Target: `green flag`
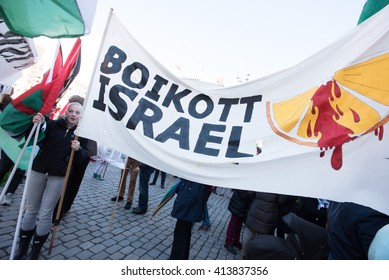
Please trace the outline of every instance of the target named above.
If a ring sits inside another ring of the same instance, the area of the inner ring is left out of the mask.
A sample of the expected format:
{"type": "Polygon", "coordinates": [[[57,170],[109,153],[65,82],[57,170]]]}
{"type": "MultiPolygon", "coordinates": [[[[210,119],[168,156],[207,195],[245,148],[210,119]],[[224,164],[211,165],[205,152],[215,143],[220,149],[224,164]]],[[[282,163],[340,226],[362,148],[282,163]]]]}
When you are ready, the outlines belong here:
{"type": "Polygon", "coordinates": [[[89,33],[91,28],[96,8],[96,0],[68,0],[64,1],[56,0],[42,0],[38,1],[24,0],[1,0],[0,5],[0,17],[2,17],[11,31],[26,37],[31,37],[45,36],[53,38],[79,37],[89,33]]]}
{"type": "Polygon", "coordinates": [[[358,24],[362,23],[364,21],[382,9],[388,4],[389,4],[389,0],[367,0],[367,1],[364,6],[359,19],[358,22],[358,24]]]}

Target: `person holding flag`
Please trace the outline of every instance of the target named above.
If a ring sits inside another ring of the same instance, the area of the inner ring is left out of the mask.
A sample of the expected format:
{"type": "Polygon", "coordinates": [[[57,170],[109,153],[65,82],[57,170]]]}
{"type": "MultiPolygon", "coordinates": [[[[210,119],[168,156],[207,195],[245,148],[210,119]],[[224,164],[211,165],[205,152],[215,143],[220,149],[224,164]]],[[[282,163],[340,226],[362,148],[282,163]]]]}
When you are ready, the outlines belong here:
{"type": "Polygon", "coordinates": [[[44,243],[48,237],[52,223],[52,217],[54,208],[61,195],[67,169],[67,165],[71,164],[72,152],[74,157],[74,162],[84,161],[88,155],[87,144],[87,139],[77,139],[74,133],[81,116],[82,106],[79,102],[70,103],[65,113],[65,118],[61,118],[44,123],[45,119],[41,113],[37,113],[32,120],[33,123],[43,123],[45,137],[41,142],[39,151],[34,159],[30,173],[30,183],[27,193],[27,206],[26,211],[23,217],[19,239],[19,247],[14,259],[21,259],[26,256],[28,251],[30,242],[33,236],[33,243],[31,252],[28,259],[34,260],[38,259],[41,250],[44,243]]]}

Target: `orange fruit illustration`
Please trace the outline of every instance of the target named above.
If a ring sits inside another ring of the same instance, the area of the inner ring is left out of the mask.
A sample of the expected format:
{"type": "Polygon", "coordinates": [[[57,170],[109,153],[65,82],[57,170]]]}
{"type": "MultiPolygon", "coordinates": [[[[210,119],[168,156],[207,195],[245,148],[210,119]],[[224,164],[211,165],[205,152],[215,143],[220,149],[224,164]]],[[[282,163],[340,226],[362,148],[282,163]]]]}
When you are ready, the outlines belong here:
{"type": "Polygon", "coordinates": [[[332,80],[323,85],[311,89],[287,100],[276,102],[267,102],[266,107],[268,121],[273,131],[278,135],[290,141],[303,145],[319,147],[321,151],[320,156],[324,156],[326,150],[333,149],[331,164],[336,171],[342,167],[342,146],[347,143],[365,134],[375,131],[381,141],[383,134],[383,126],[389,119],[384,110],[381,110],[389,105],[389,54],[384,54],[340,70],[335,73],[332,80]]]}

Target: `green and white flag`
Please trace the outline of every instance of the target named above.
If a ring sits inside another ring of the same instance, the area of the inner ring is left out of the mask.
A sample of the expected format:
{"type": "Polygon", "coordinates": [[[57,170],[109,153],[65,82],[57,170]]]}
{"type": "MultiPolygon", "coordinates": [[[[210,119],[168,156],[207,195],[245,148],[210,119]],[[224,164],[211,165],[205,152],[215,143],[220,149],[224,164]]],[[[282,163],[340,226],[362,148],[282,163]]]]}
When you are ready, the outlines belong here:
{"type": "Polygon", "coordinates": [[[359,25],[361,23],[372,16],[389,4],[389,0],[367,0],[364,6],[359,19],[358,22],[359,25]]]}
{"type": "Polygon", "coordinates": [[[44,36],[52,38],[68,38],[79,37],[90,33],[93,20],[96,9],[97,0],[69,0],[65,1],[53,0],[43,0],[39,1],[23,0],[2,0],[0,3],[0,15],[5,21],[10,30],[18,34],[31,38],[40,36],[44,36]]]}

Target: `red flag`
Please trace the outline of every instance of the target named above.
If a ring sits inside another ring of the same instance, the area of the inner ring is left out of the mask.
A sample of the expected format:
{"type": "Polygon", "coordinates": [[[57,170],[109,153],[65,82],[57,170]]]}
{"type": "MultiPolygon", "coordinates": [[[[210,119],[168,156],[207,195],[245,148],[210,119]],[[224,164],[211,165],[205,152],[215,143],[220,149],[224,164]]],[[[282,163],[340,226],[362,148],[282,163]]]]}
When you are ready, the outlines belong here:
{"type": "Polygon", "coordinates": [[[53,86],[49,93],[47,93],[47,96],[43,96],[44,103],[40,111],[44,115],[50,112],[54,106],[75,78],[79,72],[81,64],[81,40],[82,39],[78,38],[75,43],[71,51],[68,56],[66,61],[64,65],[56,78],[53,77],[53,86]]]}
{"type": "Polygon", "coordinates": [[[36,112],[40,112],[44,115],[49,114],[57,101],[69,86],[79,72],[81,60],[81,41],[78,37],[64,65],[62,65],[62,52],[60,47],[54,65],[50,71],[45,74],[41,82],[24,93],[11,102],[3,111],[0,115],[0,146],[14,162],[20,151],[19,147],[25,132],[30,127],[32,118],[36,112]],[[15,142],[16,138],[18,142],[15,142]]]}

